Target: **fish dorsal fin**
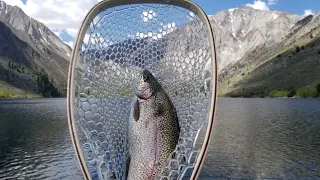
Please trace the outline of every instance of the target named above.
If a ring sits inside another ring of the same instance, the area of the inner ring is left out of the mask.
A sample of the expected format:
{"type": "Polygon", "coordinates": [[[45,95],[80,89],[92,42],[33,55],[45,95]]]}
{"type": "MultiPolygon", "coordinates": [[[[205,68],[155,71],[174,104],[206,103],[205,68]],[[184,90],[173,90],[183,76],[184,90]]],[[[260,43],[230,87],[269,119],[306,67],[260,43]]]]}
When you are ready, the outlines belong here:
{"type": "Polygon", "coordinates": [[[133,108],[133,116],[135,121],[138,121],[140,115],[140,111],[139,102],[137,99],[134,103],[133,108]]]}

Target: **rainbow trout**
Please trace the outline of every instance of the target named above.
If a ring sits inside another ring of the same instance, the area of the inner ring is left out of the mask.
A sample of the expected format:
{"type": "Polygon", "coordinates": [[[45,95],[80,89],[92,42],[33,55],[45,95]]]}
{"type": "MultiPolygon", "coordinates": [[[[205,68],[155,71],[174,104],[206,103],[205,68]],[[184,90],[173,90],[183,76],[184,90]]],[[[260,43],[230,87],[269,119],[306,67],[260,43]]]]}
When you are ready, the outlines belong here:
{"type": "Polygon", "coordinates": [[[129,136],[129,160],[127,164],[128,169],[127,176],[127,180],[153,180],[162,168],[164,163],[175,148],[178,142],[180,130],[176,111],[170,99],[156,79],[147,69],[142,72],[137,94],[137,99],[134,104],[132,110],[132,118],[130,119],[129,136]]]}

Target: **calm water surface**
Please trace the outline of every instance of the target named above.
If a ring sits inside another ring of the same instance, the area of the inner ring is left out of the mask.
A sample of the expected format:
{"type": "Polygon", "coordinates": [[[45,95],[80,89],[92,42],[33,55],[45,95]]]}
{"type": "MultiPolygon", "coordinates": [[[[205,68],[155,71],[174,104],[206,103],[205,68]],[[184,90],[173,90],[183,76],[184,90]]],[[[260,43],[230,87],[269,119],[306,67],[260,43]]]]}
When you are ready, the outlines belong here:
{"type": "MultiPolygon", "coordinates": [[[[320,179],[320,99],[219,99],[214,131],[210,149],[199,179],[320,179]]],[[[0,179],[83,179],[74,154],[68,129],[66,105],[66,99],[28,99],[24,100],[0,100],[0,179]]]]}

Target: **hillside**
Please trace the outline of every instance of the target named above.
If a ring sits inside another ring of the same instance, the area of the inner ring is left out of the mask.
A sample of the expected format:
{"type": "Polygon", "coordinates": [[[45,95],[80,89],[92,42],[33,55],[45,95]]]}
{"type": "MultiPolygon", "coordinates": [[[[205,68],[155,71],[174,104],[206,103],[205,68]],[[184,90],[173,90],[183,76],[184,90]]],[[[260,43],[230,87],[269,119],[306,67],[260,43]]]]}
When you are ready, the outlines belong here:
{"type": "Polygon", "coordinates": [[[295,25],[290,29],[285,37],[281,38],[282,40],[271,47],[249,54],[231,66],[223,70],[220,75],[219,80],[220,84],[219,91],[220,96],[247,97],[263,97],[268,96],[272,90],[285,90],[289,88],[302,89],[315,88],[320,82],[319,78],[320,60],[320,15],[318,14],[314,16],[309,16],[295,23],[295,25]]]}
{"type": "Polygon", "coordinates": [[[316,77],[319,73],[316,69],[320,69],[318,51],[319,45],[318,40],[320,36],[320,14],[305,16],[296,15],[285,12],[257,10],[250,7],[240,7],[235,9],[223,10],[214,15],[209,16],[210,21],[215,33],[215,38],[217,54],[219,76],[218,78],[219,82],[218,91],[219,96],[231,97],[264,97],[269,95],[273,90],[285,90],[292,88],[303,91],[308,90],[314,91],[316,85],[320,83],[316,77]],[[302,49],[298,54],[295,51],[298,46],[302,49]]]}
{"type": "Polygon", "coordinates": [[[215,33],[215,37],[218,61],[218,70],[222,73],[235,63],[243,61],[247,61],[248,58],[244,59],[244,57],[250,54],[253,54],[266,48],[271,47],[276,44],[289,33],[287,29],[294,27],[295,23],[304,18],[298,15],[292,14],[286,12],[270,11],[259,10],[244,6],[235,9],[223,10],[214,15],[210,15],[209,18],[215,33]]]}
{"type": "MultiPolygon", "coordinates": [[[[261,97],[268,96],[272,90],[284,90],[290,88],[313,88],[318,84],[319,64],[320,14],[311,15],[306,17],[285,12],[256,10],[250,7],[241,7],[233,9],[225,10],[209,16],[210,21],[215,33],[215,37],[219,74],[219,96],[240,96],[253,97],[257,96],[261,97]],[[297,46],[301,51],[296,52],[297,46]]],[[[71,48],[60,40],[50,29],[36,20],[27,16],[19,7],[8,5],[0,0],[0,79],[2,90],[16,89],[17,94],[38,94],[45,97],[57,97],[66,95],[67,78],[71,48]]],[[[167,54],[169,49],[179,47],[186,54],[192,53],[192,48],[201,46],[202,41],[190,43],[189,34],[184,31],[194,25],[190,23],[173,31],[159,40],[147,39],[128,39],[105,48],[101,47],[96,54],[96,49],[92,49],[94,56],[103,61],[96,61],[103,67],[108,65],[110,61],[120,62],[122,68],[138,66],[147,62],[168,64],[160,61],[167,54]],[[150,53],[148,47],[156,48],[160,43],[162,51],[157,52],[157,59],[149,61],[150,53]],[[142,46],[133,50],[129,48],[137,42],[142,46]],[[183,37],[181,40],[171,41],[169,37],[183,37]],[[129,62],[121,62],[126,55],[131,61],[129,62]],[[107,56],[112,52],[117,52],[117,56],[107,56]],[[143,51],[144,55],[138,56],[143,51]]],[[[110,72],[108,80],[113,78],[119,82],[122,77],[110,72]]],[[[185,76],[179,79],[196,78],[186,72],[185,76]]],[[[210,66],[207,62],[205,71],[211,71],[210,66]]],[[[105,72],[96,73],[97,78],[105,72]]],[[[171,63],[176,63],[173,59],[171,63]]]]}
{"type": "Polygon", "coordinates": [[[233,76],[220,84],[220,93],[226,91],[225,96],[229,96],[238,97],[238,96],[249,97],[256,96],[261,97],[268,96],[272,90],[284,90],[292,87],[296,89],[307,88],[315,88],[320,82],[320,43],[320,39],[319,37],[310,42],[300,46],[300,53],[295,52],[298,46],[294,45],[289,49],[272,58],[267,60],[254,68],[243,69],[243,73],[233,76]]]}
{"type": "Polygon", "coordinates": [[[38,94],[45,97],[57,97],[66,95],[66,82],[69,63],[69,54],[71,54],[71,48],[60,40],[57,36],[41,23],[27,16],[19,7],[8,5],[0,0],[0,81],[4,82],[3,87],[7,84],[11,86],[11,88],[21,89],[27,92],[38,94]]]}

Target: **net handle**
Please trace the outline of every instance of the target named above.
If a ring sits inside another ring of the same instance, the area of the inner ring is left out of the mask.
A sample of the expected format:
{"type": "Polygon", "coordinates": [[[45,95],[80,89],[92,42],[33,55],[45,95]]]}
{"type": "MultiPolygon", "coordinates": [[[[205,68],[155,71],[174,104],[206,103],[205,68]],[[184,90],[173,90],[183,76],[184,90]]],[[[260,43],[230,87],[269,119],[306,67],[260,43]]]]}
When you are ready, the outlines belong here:
{"type": "Polygon", "coordinates": [[[204,24],[209,31],[206,32],[209,37],[209,42],[211,49],[211,57],[212,79],[216,81],[210,85],[213,92],[211,98],[211,103],[209,119],[206,133],[202,147],[197,159],[191,178],[193,180],[197,179],[204,161],[206,153],[207,153],[212,133],[213,123],[216,109],[217,91],[217,64],[213,31],[208,17],[201,7],[195,3],[189,0],[105,0],[96,4],[86,15],[83,21],[77,36],[76,42],[73,49],[72,54],[71,60],[69,68],[68,78],[67,97],[67,105],[68,119],[69,129],[76,156],[77,158],[83,175],[86,180],[91,180],[91,177],[87,168],[85,160],[83,153],[80,147],[80,143],[78,138],[77,131],[74,118],[75,104],[73,96],[75,94],[74,77],[74,73],[76,65],[77,60],[79,57],[79,52],[80,44],[85,35],[86,31],[90,24],[96,16],[102,11],[106,9],[122,5],[139,4],[145,3],[144,4],[152,3],[165,4],[179,6],[192,11],[197,15],[204,24]]]}

